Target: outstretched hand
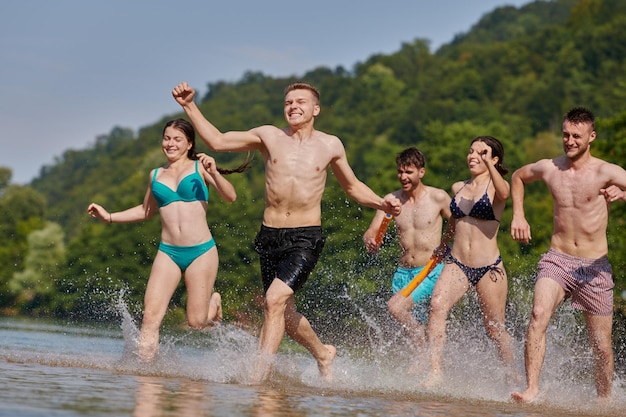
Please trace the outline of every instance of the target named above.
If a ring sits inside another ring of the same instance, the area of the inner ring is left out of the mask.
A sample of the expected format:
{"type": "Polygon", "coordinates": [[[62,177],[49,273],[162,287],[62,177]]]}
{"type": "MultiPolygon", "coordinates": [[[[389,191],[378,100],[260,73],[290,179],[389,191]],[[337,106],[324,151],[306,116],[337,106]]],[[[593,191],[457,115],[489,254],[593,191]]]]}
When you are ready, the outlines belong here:
{"type": "Polygon", "coordinates": [[[191,87],[185,82],[183,82],[174,87],[172,94],[174,98],[181,106],[185,106],[192,103],[194,99],[195,95],[195,90],[191,87]]]}
{"type": "Polygon", "coordinates": [[[110,222],[110,214],[101,206],[95,203],[91,203],[88,207],[87,211],[89,212],[90,217],[99,219],[101,221],[106,222],[110,222]]]}
{"type": "Polygon", "coordinates": [[[392,195],[387,195],[383,200],[382,207],[385,212],[394,216],[401,214],[402,206],[400,200],[396,197],[392,195]]]}

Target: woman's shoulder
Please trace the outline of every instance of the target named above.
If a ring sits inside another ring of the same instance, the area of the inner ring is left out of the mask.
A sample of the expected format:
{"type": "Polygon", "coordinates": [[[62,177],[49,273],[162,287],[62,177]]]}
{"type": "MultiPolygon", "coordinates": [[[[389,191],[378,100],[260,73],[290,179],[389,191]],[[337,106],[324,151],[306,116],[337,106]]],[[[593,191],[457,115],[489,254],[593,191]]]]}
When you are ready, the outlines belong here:
{"type": "Polygon", "coordinates": [[[468,180],[460,180],[454,183],[453,182],[451,189],[453,194],[455,194],[462,188],[467,184],[468,180]]]}

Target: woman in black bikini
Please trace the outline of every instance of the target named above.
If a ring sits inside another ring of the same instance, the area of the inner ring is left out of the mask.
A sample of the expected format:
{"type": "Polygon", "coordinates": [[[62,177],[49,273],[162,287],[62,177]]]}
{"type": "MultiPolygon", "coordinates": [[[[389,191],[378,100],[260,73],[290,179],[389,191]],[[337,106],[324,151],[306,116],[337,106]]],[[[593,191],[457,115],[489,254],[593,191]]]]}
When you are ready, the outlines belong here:
{"type": "Polygon", "coordinates": [[[497,236],[501,217],[507,200],[510,194],[510,185],[503,177],[508,171],[503,164],[503,145],[496,139],[489,136],[482,136],[473,139],[467,158],[467,163],[472,176],[469,180],[456,182],[452,187],[453,197],[450,206],[452,216],[449,221],[444,241],[448,241],[454,235],[454,243],[440,277],[435,286],[431,302],[431,310],[428,328],[428,336],[431,358],[431,372],[425,384],[429,386],[439,384],[443,380],[442,353],[446,338],[446,321],[450,311],[466,292],[472,288],[476,289],[487,335],[495,342],[501,359],[509,366],[513,367],[513,353],[512,338],[505,328],[505,310],[507,291],[507,278],[497,243],[497,236]]]}

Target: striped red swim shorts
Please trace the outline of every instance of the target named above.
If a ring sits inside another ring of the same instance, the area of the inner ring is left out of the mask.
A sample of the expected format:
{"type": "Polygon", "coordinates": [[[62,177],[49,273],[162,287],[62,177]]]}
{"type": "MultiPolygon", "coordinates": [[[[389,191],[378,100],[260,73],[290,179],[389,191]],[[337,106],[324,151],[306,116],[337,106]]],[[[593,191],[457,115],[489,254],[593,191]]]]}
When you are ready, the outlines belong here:
{"type": "Polygon", "coordinates": [[[614,284],[612,276],[612,268],[606,256],[596,259],[580,258],[551,249],[543,255],[538,263],[539,271],[536,280],[547,278],[551,279],[558,283],[567,293],[566,297],[572,296],[572,307],[596,315],[613,315],[613,291],[614,284]]]}

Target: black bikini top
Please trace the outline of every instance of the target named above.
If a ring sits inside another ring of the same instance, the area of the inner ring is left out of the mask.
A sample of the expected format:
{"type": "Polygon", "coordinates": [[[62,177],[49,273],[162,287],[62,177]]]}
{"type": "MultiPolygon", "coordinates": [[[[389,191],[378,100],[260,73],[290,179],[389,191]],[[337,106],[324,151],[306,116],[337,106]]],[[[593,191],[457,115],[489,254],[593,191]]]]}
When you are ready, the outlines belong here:
{"type": "Polygon", "coordinates": [[[487,191],[492,180],[490,180],[485,191],[485,192],[479,200],[475,202],[468,214],[464,213],[456,203],[456,195],[468,184],[467,180],[451,201],[450,206],[451,213],[454,218],[461,218],[467,216],[482,220],[494,220],[499,222],[494,213],[492,204],[489,198],[487,191]]]}

